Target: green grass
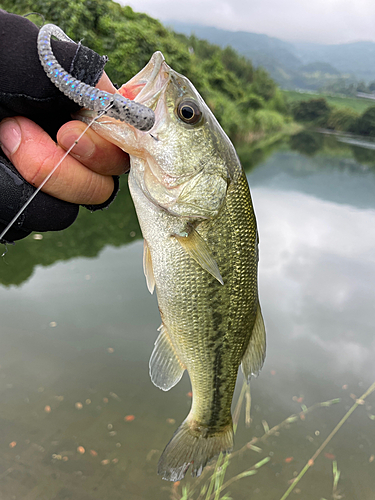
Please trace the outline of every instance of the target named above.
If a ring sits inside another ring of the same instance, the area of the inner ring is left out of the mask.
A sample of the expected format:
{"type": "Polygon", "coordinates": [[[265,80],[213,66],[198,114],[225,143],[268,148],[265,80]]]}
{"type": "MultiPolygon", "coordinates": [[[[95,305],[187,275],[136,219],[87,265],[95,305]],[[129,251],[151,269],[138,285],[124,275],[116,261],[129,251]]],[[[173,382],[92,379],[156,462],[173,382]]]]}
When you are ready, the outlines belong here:
{"type": "MultiPolygon", "coordinates": [[[[333,399],[328,401],[314,404],[308,408],[301,404],[302,411],[290,416],[280,423],[270,428],[265,420],[262,421],[264,433],[261,437],[254,437],[240,449],[224,456],[220,454],[215,464],[207,465],[200,477],[191,482],[180,484],[180,481],[174,483],[170,491],[170,500],[234,500],[230,495],[229,491],[224,493],[230,485],[243,478],[257,474],[259,469],[272,460],[271,455],[266,456],[246,470],[230,478],[226,478],[226,471],[233,457],[238,456],[243,456],[246,451],[251,450],[261,454],[266,452],[257,445],[265,444],[268,438],[277,435],[283,428],[289,428],[291,424],[305,420],[305,416],[317,408],[328,407],[340,402],[340,399],[333,399]]],[[[233,415],[234,432],[236,431],[243,404],[245,407],[245,423],[248,428],[251,422],[250,415],[251,404],[250,385],[244,381],[233,415]]],[[[336,494],[340,472],[333,468],[334,478],[333,489],[336,494]]],[[[285,500],[294,488],[293,482],[281,500],[285,500]]],[[[315,454],[314,459],[318,456],[328,442],[327,439],[315,454]]],[[[311,465],[309,461],[300,475],[300,479],[311,465]]],[[[372,386],[361,398],[365,399],[370,393],[372,386]]],[[[341,423],[335,429],[335,433],[341,427],[341,423]]],[[[358,406],[360,401],[353,406],[358,406]]],[[[373,387],[375,391],[375,381],[373,387]]],[[[333,499],[338,500],[338,496],[333,499]]]]}
{"type": "MultiPolygon", "coordinates": [[[[257,474],[258,470],[272,460],[271,454],[265,457],[243,472],[225,481],[226,472],[232,458],[237,455],[243,456],[246,451],[250,449],[259,453],[266,451],[256,445],[263,445],[269,437],[279,435],[279,431],[285,428],[289,428],[291,423],[303,422],[307,414],[318,408],[328,407],[340,402],[339,398],[311,405],[308,409],[305,405],[301,405],[301,412],[292,415],[279,424],[269,429],[267,422],[263,420],[264,434],[259,437],[254,437],[240,449],[224,456],[220,454],[215,464],[207,465],[200,477],[191,482],[180,485],[180,481],[174,483],[170,491],[170,500],[234,500],[228,492],[222,494],[231,484],[243,478],[257,474]]],[[[308,461],[298,475],[295,474],[294,478],[280,500],[286,500],[309,469],[314,466],[315,462],[332,439],[358,407],[365,404],[365,399],[375,391],[375,381],[355,402],[308,461]]],[[[233,415],[234,431],[237,427],[242,405],[245,400],[245,421],[248,427],[250,423],[250,408],[251,404],[250,391],[250,386],[244,381],[233,415]]],[[[328,497],[334,500],[339,500],[345,497],[338,488],[339,479],[341,474],[337,467],[337,463],[335,460],[332,465],[333,479],[332,496],[328,497]]]]}
{"type": "Polygon", "coordinates": [[[338,108],[350,108],[362,114],[368,107],[375,106],[375,101],[369,99],[365,99],[350,97],[330,96],[325,94],[313,93],[302,93],[297,91],[293,91],[281,90],[289,102],[294,102],[319,98],[324,97],[330,106],[334,106],[338,108]]]}

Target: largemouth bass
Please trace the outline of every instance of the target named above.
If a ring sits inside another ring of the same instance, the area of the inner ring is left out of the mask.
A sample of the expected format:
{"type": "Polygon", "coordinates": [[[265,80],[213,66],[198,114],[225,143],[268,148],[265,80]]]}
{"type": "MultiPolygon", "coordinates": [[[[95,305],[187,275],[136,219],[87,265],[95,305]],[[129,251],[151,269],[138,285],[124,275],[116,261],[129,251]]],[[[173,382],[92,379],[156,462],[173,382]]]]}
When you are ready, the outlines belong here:
{"type": "Polygon", "coordinates": [[[258,252],[258,232],[247,180],[233,146],[208,107],[188,79],[172,70],[166,63],[161,53],[157,51],[143,70],[120,89],[120,93],[154,110],[156,119],[154,127],[146,133],[107,117],[102,118],[92,126],[95,131],[130,154],[131,164],[129,183],[144,239],[144,270],[149,290],[156,290],[162,322],[150,361],[150,375],[154,384],[166,392],[177,384],[186,368],[191,381],[193,397],[191,410],[166,447],[159,460],[158,471],[164,479],[175,481],[182,479],[191,463],[193,476],[199,476],[207,463],[221,452],[229,452],[233,446],[231,404],[240,363],[246,380],[262,367],[265,351],[265,331],[258,297],[257,274],[258,252]]]}

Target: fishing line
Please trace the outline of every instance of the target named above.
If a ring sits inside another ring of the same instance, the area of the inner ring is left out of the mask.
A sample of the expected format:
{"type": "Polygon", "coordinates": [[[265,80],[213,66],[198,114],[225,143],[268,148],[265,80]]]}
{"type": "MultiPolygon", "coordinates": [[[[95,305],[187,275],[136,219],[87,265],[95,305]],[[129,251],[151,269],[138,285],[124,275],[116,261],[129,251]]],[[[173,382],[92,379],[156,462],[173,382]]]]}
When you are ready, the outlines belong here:
{"type": "Polygon", "coordinates": [[[5,257],[5,256],[8,252],[8,248],[6,243],[5,245],[5,249],[1,256],[1,257],[5,257]]]}
{"type": "Polygon", "coordinates": [[[92,125],[95,121],[105,114],[113,106],[113,102],[106,107],[106,108],[99,112],[99,114],[93,118],[76,140],[66,152],[51,171],[42,182],[36,190],[16,214],[0,235],[0,242],[4,236],[13,225],[19,217],[29,205],[37,195],[52,176],[56,171],[61,164],[72,150],[78,143],[83,136],[92,125]]]}

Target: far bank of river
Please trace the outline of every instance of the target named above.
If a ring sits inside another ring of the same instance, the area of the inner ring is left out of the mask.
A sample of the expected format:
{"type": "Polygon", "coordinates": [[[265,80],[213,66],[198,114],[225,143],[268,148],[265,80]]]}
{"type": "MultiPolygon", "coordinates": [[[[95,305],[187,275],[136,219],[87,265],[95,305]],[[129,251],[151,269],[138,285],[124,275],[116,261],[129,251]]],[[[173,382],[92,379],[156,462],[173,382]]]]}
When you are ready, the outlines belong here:
{"type": "Polygon", "coordinates": [[[325,98],[329,105],[339,108],[350,108],[360,113],[361,113],[370,107],[375,105],[375,102],[370,100],[353,97],[341,96],[322,93],[312,91],[310,92],[305,91],[301,92],[294,90],[282,90],[283,95],[286,97],[287,101],[291,103],[306,100],[322,98],[325,98]]]}

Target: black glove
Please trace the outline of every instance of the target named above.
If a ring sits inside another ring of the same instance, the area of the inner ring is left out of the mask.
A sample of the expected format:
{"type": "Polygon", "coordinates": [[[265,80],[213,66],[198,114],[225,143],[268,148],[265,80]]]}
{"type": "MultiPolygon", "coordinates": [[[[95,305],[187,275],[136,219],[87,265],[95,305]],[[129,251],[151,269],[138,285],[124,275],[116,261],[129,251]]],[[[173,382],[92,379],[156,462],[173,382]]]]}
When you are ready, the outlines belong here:
{"type": "MultiPolygon", "coordinates": [[[[3,118],[22,115],[37,123],[55,140],[57,131],[66,122],[71,120],[71,114],[79,110],[79,106],[62,94],[47,77],[40,63],[37,52],[37,42],[38,28],[25,18],[0,10],[0,122],[3,118]]],[[[47,194],[40,192],[13,226],[5,235],[2,243],[20,239],[35,231],[61,230],[73,223],[78,213],[79,206],[55,198],[47,194]]],[[[82,45],[52,40],[52,49],[59,63],[76,78],[94,87],[102,75],[107,59],[82,45]]],[[[0,149],[0,234],[24,203],[36,189],[22,178],[22,177],[0,149]]],[[[115,189],[109,200],[101,205],[89,206],[91,210],[103,208],[113,200],[118,190],[118,178],[115,178],[115,189]]]]}

